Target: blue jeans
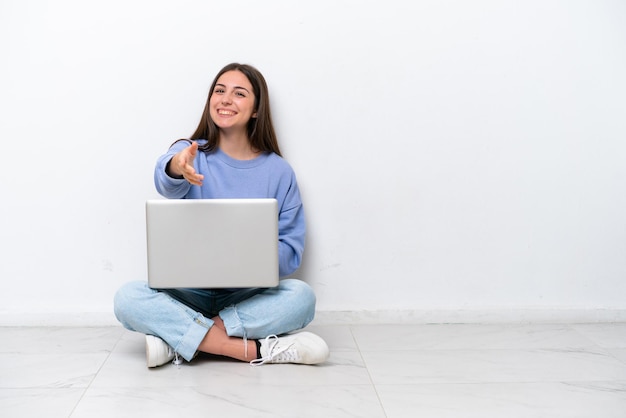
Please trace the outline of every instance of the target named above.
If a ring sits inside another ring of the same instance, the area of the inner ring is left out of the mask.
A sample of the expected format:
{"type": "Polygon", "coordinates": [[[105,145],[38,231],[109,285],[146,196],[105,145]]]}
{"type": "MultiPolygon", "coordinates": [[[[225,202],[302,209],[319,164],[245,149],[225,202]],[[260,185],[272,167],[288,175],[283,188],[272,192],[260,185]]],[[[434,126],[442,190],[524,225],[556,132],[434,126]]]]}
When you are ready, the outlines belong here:
{"type": "Polygon", "coordinates": [[[252,288],[232,291],[216,289],[151,289],[146,282],[139,281],[127,283],[117,291],[114,301],[114,311],[117,318],[126,329],[160,337],[188,362],[193,358],[201,342],[215,321],[209,319],[218,315],[223,320],[228,336],[253,339],[261,339],[273,334],[279,335],[303,328],[313,320],[315,309],[315,296],[309,285],[297,279],[283,279],[277,287],[264,289],[252,288]]]}

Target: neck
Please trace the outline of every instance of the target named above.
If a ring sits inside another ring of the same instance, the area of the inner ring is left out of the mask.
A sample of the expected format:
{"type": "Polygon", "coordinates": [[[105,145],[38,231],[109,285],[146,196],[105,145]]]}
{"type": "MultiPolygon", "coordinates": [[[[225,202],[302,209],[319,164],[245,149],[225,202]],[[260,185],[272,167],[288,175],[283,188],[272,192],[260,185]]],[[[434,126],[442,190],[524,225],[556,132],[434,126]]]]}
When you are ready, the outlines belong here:
{"type": "Polygon", "coordinates": [[[219,148],[225,153],[232,158],[240,160],[248,160],[256,158],[259,154],[259,151],[253,148],[246,134],[229,134],[223,131],[220,133],[219,144],[219,148]]]}

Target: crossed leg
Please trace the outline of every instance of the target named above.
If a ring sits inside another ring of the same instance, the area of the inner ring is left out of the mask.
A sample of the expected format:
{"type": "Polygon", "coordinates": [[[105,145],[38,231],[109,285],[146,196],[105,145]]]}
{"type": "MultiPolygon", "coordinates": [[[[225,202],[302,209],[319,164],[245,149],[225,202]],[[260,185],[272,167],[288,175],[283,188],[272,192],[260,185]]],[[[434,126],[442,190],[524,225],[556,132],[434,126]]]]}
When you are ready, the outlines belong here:
{"type": "Polygon", "coordinates": [[[204,338],[198,347],[198,350],[207,353],[230,357],[239,360],[249,362],[257,358],[257,346],[255,340],[246,340],[236,337],[231,337],[227,335],[225,326],[220,316],[212,318],[214,324],[209,330],[204,338]]]}

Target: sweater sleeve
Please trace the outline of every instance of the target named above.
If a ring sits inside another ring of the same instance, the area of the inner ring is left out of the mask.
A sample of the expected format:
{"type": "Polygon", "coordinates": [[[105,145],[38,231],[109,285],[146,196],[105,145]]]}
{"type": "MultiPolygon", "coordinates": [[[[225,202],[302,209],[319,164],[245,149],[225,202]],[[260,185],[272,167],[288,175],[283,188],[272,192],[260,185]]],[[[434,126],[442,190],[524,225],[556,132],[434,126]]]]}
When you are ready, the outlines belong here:
{"type": "Polygon", "coordinates": [[[297,185],[294,178],[285,200],[279,214],[279,272],[281,277],[287,276],[295,272],[300,266],[304,249],[306,230],[306,223],[304,211],[297,185]]]}

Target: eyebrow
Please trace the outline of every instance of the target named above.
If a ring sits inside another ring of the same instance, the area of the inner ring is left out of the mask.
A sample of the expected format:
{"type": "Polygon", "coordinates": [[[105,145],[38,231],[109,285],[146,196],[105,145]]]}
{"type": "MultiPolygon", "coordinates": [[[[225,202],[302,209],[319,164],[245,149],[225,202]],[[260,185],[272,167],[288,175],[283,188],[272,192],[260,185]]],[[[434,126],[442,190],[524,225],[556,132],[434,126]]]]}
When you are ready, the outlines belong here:
{"type": "MultiPolygon", "coordinates": [[[[250,91],[244,87],[238,86],[234,86],[234,89],[240,89],[244,90],[249,93],[250,93],[250,91]]],[[[217,82],[216,87],[220,86],[225,88],[227,86],[225,85],[217,82]]]]}

